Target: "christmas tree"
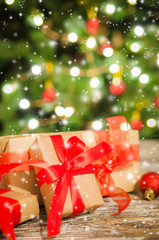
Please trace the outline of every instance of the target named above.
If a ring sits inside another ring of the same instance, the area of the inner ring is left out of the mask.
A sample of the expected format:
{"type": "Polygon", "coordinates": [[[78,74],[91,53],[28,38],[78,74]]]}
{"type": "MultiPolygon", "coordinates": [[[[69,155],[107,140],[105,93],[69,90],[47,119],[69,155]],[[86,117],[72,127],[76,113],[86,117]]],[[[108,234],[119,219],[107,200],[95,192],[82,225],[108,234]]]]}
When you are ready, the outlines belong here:
{"type": "Polygon", "coordinates": [[[159,19],[159,0],[132,0],[108,1],[102,0],[98,1],[82,0],[53,0],[26,1],[20,0],[6,0],[0,2],[1,33],[0,44],[1,48],[0,75],[1,73],[0,131],[1,135],[41,132],[68,131],[86,129],[93,129],[98,130],[106,127],[105,117],[124,115],[127,119],[131,128],[141,130],[141,138],[159,137],[159,82],[158,78],[159,58],[159,27],[157,23],[159,19]]]}

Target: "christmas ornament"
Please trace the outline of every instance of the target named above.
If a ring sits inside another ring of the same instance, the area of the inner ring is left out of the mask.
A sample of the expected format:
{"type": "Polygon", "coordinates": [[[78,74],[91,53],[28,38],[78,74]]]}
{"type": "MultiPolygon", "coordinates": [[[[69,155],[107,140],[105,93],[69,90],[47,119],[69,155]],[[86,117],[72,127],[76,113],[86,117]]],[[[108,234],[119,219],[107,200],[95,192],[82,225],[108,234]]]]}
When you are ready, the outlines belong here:
{"type": "Polygon", "coordinates": [[[159,196],[159,174],[155,172],[149,172],[145,174],[141,177],[141,178],[139,182],[139,188],[142,193],[144,193],[144,198],[146,199],[151,200],[156,197],[154,196],[159,196]]]}
{"type": "Polygon", "coordinates": [[[89,19],[86,23],[85,27],[88,34],[91,35],[95,35],[99,32],[100,26],[99,20],[95,18],[91,19],[89,19]]]}
{"type": "Polygon", "coordinates": [[[133,119],[135,120],[131,120],[130,123],[132,129],[141,130],[143,127],[143,122],[140,120],[133,119]]]}
{"type": "Polygon", "coordinates": [[[126,89],[126,84],[123,82],[122,82],[118,85],[111,84],[109,87],[109,90],[111,94],[118,96],[122,95],[125,91],[126,89]]]}
{"type": "Polygon", "coordinates": [[[56,99],[56,95],[57,93],[55,89],[48,89],[44,90],[42,94],[42,98],[43,102],[48,103],[56,99]]]}
{"type": "Polygon", "coordinates": [[[158,109],[159,107],[159,96],[157,96],[154,100],[155,105],[158,109]]]}

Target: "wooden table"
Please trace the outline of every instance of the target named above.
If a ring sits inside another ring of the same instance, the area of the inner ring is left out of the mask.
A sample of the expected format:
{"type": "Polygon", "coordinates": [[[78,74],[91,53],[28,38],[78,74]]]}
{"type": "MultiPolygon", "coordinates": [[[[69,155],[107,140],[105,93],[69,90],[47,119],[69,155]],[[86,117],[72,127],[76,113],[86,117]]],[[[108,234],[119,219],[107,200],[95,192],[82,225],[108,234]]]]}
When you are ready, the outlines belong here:
{"type": "MultiPolygon", "coordinates": [[[[117,210],[115,203],[108,197],[104,198],[104,206],[91,213],[85,215],[63,220],[61,228],[61,234],[55,237],[49,238],[47,237],[46,226],[46,217],[45,210],[41,209],[40,217],[39,218],[23,224],[15,228],[16,239],[19,240],[36,240],[44,239],[67,240],[77,240],[84,239],[82,240],[92,239],[90,240],[96,239],[100,240],[105,239],[148,239],[159,239],[159,197],[151,201],[144,200],[137,194],[130,194],[132,200],[128,208],[120,214],[116,216],[109,216],[117,210]]],[[[159,171],[159,141],[152,141],[141,141],[140,147],[141,169],[141,174],[151,170],[155,171],[159,171]]],[[[0,235],[0,240],[5,239],[1,233],[0,235]]]]}

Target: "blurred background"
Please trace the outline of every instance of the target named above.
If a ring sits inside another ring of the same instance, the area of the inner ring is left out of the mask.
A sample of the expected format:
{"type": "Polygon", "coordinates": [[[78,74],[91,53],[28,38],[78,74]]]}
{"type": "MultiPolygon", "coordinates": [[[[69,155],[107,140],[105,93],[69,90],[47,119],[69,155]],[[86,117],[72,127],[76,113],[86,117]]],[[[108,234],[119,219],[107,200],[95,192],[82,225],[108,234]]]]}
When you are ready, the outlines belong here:
{"type": "Polygon", "coordinates": [[[159,19],[159,0],[101,0],[97,1],[89,0],[31,0],[1,0],[0,5],[0,111],[0,135],[21,134],[39,132],[68,131],[86,129],[104,129],[108,126],[104,118],[117,115],[125,115],[130,128],[140,130],[140,138],[159,138],[159,19]]]}

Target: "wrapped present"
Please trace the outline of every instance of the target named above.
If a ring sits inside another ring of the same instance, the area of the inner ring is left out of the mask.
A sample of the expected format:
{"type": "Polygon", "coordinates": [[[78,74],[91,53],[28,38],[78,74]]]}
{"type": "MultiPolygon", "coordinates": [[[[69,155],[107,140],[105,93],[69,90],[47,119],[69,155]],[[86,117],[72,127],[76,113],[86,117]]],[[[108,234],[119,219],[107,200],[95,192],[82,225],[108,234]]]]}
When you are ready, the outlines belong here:
{"type": "MultiPolygon", "coordinates": [[[[43,169],[35,168],[36,174],[44,202],[45,207],[48,214],[48,225],[51,225],[50,230],[48,227],[48,232],[49,236],[55,235],[60,232],[60,222],[62,217],[74,216],[84,212],[91,211],[104,204],[95,176],[92,171],[91,162],[95,161],[106,154],[106,144],[102,143],[86,151],[85,152],[86,145],[76,136],[71,137],[74,133],[64,133],[61,135],[55,135],[47,137],[38,137],[30,149],[30,152],[32,159],[41,159],[48,163],[47,170],[43,169]]],[[[80,134],[80,132],[75,134],[80,134]]]]}
{"type": "Polygon", "coordinates": [[[11,191],[9,190],[0,189],[0,229],[9,240],[15,240],[14,227],[14,226],[39,216],[39,207],[38,200],[37,196],[29,194],[11,191]]]}
{"type": "MultiPolygon", "coordinates": [[[[36,138],[37,135],[20,135],[18,136],[12,136],[0,137],[0,149],[2,154],[0,154],[0,164],[9,163],[29,161],[30,157],[28,150],[36,138]]],[[[43,205],[43,201],[42,198],[37,182],[35,173],[33,167],[25,166],[23,166],[16,169],[16,171],[12,170],[11,170],[3,176],[1,184],[1,187],[18,192],[30,193],[38,196],[39,201],[40,205],[43,205]]]]}
{"type": "Polygon", "coordinates": [[[97,142],[98,143],[102,142],[100,141],[105,141],[111,146],[111,150],[109,154],[95,163],[94,164],[95,173],[98,180],[100,184],[103,197],[104,196],[110,196],[109,186],[118,188],[117,192],[119,193],[121,188],[121,194],[124,194],[123,190],[127,192],[131,192],[135,190],[137,186],[138,181],[140,177],[139,164],[139,136],[138,131],[134,130],[128,130],[126,119],[123,116],[113,117],[107,119],[109,124],[110,130],[95,131],[97,142]]]}

